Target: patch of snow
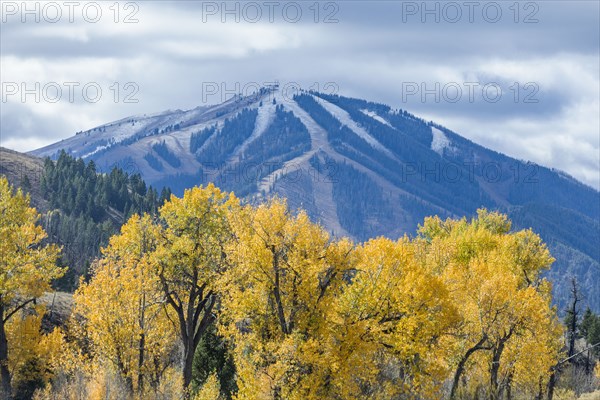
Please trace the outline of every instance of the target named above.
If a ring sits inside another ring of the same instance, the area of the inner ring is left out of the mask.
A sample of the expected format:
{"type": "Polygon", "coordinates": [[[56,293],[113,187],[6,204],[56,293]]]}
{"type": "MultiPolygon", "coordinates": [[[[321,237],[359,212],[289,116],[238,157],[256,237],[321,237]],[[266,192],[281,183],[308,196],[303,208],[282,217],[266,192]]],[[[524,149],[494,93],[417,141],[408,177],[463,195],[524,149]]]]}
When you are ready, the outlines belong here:
{"type": "Polygon", "coordinates": [[[443,155],[445,149],[450,149],[451,145],[450,141],[442,131],[435,127],[431,127],[433,138],[431,144],[431,149],[441,155],[443,155]]]}
{"type": "Polygon", "coordinates": [[[91,152],[88,153],[80,156],[82,159],[85,159],[101,151],[110,147],[111,147],[110,145],[108,146],[100,146],[96,147],[96,149],[91,152]]]}
{"type": "Polygon", "coordinates": [[[364,109],[359,110],[366,115],[385,125],[392,127],[392,125],[386,120],[380,116],[375,112],[370,110],[364,109]]]}
{"type": "MultiPolygon", "coordinates": [[[[120,122],[125,121],[132,119],[138,121],[146,119],[154,119],[160,117],[169,116],[173,114],[181,114],[186,113],[179,109],[176,110],[170,109],[162,111],[149,113],[133,115],[122,119],[116,122],[120,122]]],[[[194,111],[193,109],[188,111],[194,111]]]]}
{"type": "Polygon", "coordinates": [[[309,170],[309,159],[315,154],[316,150],[311,150],[305,153],[304,153],[297,157],[285,162],[280,169],[275,170],[261,180],[258,184],[259,193],[261,192],[266,194],[271,192],[276,182],[288,174],[293,174],[294,172],[299,170],[301,174],[309,170]]]}
{"type": "Polygon", "coordinates": [[[253,132],[234,152],[229,161],[234,163],[238,157],[243,154],[249,145],[251,143],[263,134],[274,119],[275,117],[276,105],[270,103],[264,104],[264,102],[262,107],[258,107],[258,111],[253,132]]]}
{"type": "Polygon", "coordinates": [[[302,123],[307,129],[311,138],[311,151],[315,151],[317,149],[323,149],[327,151],[331,151],[327,137],[327,132],[311,118],[309,114],[300,107],[296,102],[291,99],[286,99],[281,101],[277,99],[278,104],[282,104],[285,110],[293,113],[295,117],[299,118],[302,123]]]}
{"type": "Polygon", "coordinates": [[[125,122],[121,123],[121,126],[117,126],[116,128],[111,130],[107,129],[102,136],[106,136],[110,137],[114,139],[115,143],[118,143],[133,136],[141,131],[148,125],[149,121],[145,121],[145,123],[136,122],[132,126],[132,122],[125,122]]]}
{"type": "Polygon", "coordinates": [[[395,158],[393,154],[373,137],[363,128],[356,123],[346,111],[336,105],[326,101],[317,96],[312,97],[331,114],[365,141],[375,149],[380,151],[393,158],[395,158]]]}

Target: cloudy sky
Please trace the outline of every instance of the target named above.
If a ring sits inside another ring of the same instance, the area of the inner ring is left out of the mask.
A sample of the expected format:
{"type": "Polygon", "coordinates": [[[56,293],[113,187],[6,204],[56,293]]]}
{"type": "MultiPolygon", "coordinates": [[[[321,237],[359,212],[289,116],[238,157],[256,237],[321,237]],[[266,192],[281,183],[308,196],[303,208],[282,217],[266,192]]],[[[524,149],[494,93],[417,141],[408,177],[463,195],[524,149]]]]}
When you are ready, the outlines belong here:
{"type": "Polygon", "coordinates": [[[595,188],[600,188],[600,6],[598,1],[499,1],[495,2],[330,1],[195,2],[191,1],[73,2],[27,2],[2,0],[0,75],[2,86],[0,145],[20,151],[32,150],[104,123],[132,115],[172,109],[185,109],[224,100],[234,92],[244,92],[271,81],[381,102],[439,123],[489,148],[565,171],[595,188]]]}

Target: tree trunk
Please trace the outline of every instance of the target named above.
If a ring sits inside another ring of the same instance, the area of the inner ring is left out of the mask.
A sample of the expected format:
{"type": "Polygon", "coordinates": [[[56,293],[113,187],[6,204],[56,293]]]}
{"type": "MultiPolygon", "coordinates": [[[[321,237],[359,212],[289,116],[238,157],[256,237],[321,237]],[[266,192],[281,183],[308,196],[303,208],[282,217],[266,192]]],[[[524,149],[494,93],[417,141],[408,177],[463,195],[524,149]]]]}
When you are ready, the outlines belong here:
{"type": "Polygon", "coordinates": [[[145,350],[145,334],[141,332],[140,336],[139,345],[138,371],[138,379],[137,386],[138,384],[137,390],[139,394],[143,394],[144,386],[144,376],[142,371],[144,362],[145,350]]]}
{"type": "Polygon", "coordinates": [[[8,399],[12,398],[12,394],[11,377],[10,372],[8,368],[8,345],[5,328],[4,317],[4,306],[0,306],[0,376],[2,383],[2,391],[4,398],[8,399]]]}
{"type": "Polygon", "coordinates": [[[188,400],[190,396],[189,387],[192,380],[193,362],[195,351],[200,341],[202,335],[206,330],[210,324],[214,322],[214,317],[212,311],[216,301],[216,296],[211,290],[206,294],[204,293],[207,283],[198,284],[198,271],[194,270],[193,275],[188,283],[190,287],[189,296],[187,300],[187,304],[183,303],[177,296],[173,297],[172,292],[162,270],[159,274],[159,276],[167,302],[176,312],[180,330],[179,335],[184,348],[183,373],[183,381],[184,397],[188,400]]]}
{"type": "Polygon", "coordinates": [[[134,394],[133,381],[132,377],[129,373],[129,370],[125,366],[120,355],[118,353],[117,355],[117,367],[120,374],[120,376],[123,380],[129,394],[134,394]]]}
{"type": "Polygon", "coordinates": [[[288,325],[285,318],[284,309],[281,297],[280,288],[280,271],[279,267],[278,254],[276,253],[275,246],[271,246],[271,251],[273,255],[274,282],[273,294],[275,299],[278,317],[281,328],[284,334],[288,334],[288,325]]]}
{"type": "Polygon", "coordinates": [[[141,331],[139,340],[138,349],[138,368],[137,387],[137,391],[140,395],[143,394],[144,388],[144,381],[143,366],[145,359],[145,322],[146,300],[146,296],[144,292],[141,299],[140,310],[139,326],[141,331]]]}
{"type": "Polygon", "coordinates": [[[183,380],[184,388],[186,391],[188,390],[192,380],[193,362],[195,348],[193,344],[193,335],[189,335],[188,343],[184,346],[184,357],[183,380]]]}
{"type": "Polygon", "coordinates": [[[184,388],[187,398],[189,398],[189,387],[192,381],[193,363],[195,351],[203,334],[214,321],[212,314],[212,310],[216,301],[215,295],[210,291],[197,306],[193,313],[193,316],[185,322],[187,335],[185,335],[184,346],[184,367],[183,372],[184,388]],[[201,311],[204,312],[200,320],[201,311]]]}
{"type": "Polygon", "coordinates": [[[516,326],[512,326],[508,332],[502,337],[498,340],[497,345],[493,350],[492,364],[490,371],[490,400],[499,400],[502,393],[499,387],[498,380],[498,376],[500,365],[500,360],[506,343],[511,337],[515,331],[516,326]]]}
{"type": "Polygon", "coordinates": [[[572,280],[572,286],[571,290],[573,298],[570,309],[566,313],[571,316],[568,327],[568,334],[569,338],[568,349],[568,357],[573,357],[575,350],[575,345],[577,329],[578,315],[577,304],[580,300],[578,292],[577,282],[574,277],[572,280]]]}
{"type": "Polygon", "coordinates": [[[460,360],[455,373],[451,389],[450,398],[451,400],[455,399],[457,390],[460,382],[460,378],[464,370],[466,363],[472,354],[476,351],[484,348],[483,343],[487,340],[487,336],[485,334],[476,345],[470,348],[460,360]]]}
{"type": "Polygon", "coordinates": [[[512,386],[513,374],[512,371],[508,377],[506,385],[506,400],[512,400],[512,386]]]}
{"type": "Polygon", "coordinates": [[[498,381],[498,376],[500,365],[500,359],[506,342],[512,334],[512,328],[511,331],[505,336],[499,340],[498,345],[493,352],[492,363],[490,371],[490,400],[500,400],[501,392],[498,381]]]}
{"type": "Polygon", "coordinates": [[[556,381],[556,370],[553,370],[548,383],[547,388],[547,398],[548,400],[552,400],[553,398],[554,389],[556,381]]]}

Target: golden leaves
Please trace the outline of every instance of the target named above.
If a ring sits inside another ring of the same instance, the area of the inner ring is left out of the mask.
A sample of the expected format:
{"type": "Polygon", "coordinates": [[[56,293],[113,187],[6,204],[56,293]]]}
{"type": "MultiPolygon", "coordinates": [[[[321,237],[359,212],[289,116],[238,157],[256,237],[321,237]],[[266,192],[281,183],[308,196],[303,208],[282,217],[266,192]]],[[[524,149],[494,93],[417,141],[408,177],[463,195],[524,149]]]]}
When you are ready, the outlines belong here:
{"type": "Polygon", "coordinates": [[[24,195],[19,188],[15,193],[5,177],[0,177],[0,235],[1,239],[0,244],[0,303],[5,309],[6,315],[1,316],[3,318],[10,313],[10,307],[14,305],[13,299],[20,298],[19,302],[41,296],[45,291],[49,290],[51,281],[64,275],[66,268],[59,268],[55,263],[60,251],[56,245],[42,245],[41,241],[47,236],[44,230],[36,224],[38,214],[34,208],[29,207],[29,196],[24,195]]]}
{"type": "Polygon", "coordinates": [[[76,304],[76,314],[83,316],[85,333],[91,342],[93,353],[98,361],[107,362],[125,378],[130,380],[135,387],[141,390],[143,376],[150,382],[152,376],[159,375],[170,364],[169,356],[176,344],[176,332],[163,305],[163,299],[153,259],[153,253],[156,249],[160,240],[160,230],[147,215],[141,217],[134,215],[122,228],[120,235],[112,237],[109,244],[103,251],[103,258],[94,266],[92,279],[87,284],[82,282],[74,297],[76,304]]]}

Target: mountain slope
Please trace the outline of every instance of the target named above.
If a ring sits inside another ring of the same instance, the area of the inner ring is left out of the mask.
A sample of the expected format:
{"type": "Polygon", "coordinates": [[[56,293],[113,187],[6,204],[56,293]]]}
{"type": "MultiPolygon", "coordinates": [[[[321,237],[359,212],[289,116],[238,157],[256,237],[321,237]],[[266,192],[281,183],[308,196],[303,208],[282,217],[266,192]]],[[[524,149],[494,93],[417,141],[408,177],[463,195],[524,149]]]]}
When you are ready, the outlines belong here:
{"type": "Polygon", "coordinates": [[[360,241],[379,235],[397,237],[407,233],[412,234],[425,216],[438,213],[441,217],[471,215],[481,206],[506,211],[514,220],[515,228],[532,228],[541,234],[554,252],[557,262],[549,274],[554,280],[558,304],[562,307],[568,299],[566,274],[576,274],[584,286],[587,303],[600,311],[600,266],[598,253],[600,209],[600,193],[561,172],[518,160],[482,147],[439,125],[424,121],[406,112],[363,100],[304,91],[291,97],[276,87],[269,87],[247,97],[237,96],[222,104],[185,111],[180,110],[127,118],[95,128],[33,152],[37,156],[56,157],[60,150],[95,162],[101,172],[117,166],[132,174],[138,172],[153,187],[170,186],[176,194],[191,186],[212,182],[253,202],[274,194],[286,197],[292,207],[301,207],[337,235],[348,235],[360,241]]]}
{"type": "Polygon", "coordinates": [[[32,205],[36,207],[40,212],[44,212],[48,210],[48,205],[41,191],[41,180],[44,168],[44,161],[40,158],[25,154],[1,147],[0,148],[0,174],[5,175],[11,184],[22,189],[30,194],[30,198],[32,205]]]}

